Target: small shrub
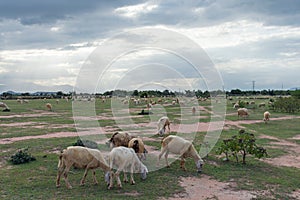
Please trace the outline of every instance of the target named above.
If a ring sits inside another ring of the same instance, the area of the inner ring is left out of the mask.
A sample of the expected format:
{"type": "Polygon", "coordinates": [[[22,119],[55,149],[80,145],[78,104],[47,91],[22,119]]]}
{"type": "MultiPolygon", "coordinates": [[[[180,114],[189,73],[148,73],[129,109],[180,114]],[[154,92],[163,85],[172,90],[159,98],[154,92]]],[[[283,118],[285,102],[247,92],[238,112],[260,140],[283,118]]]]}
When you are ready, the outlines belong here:
{"type": "Polygon", "coordinates": [[[228,162],[231,155],[235,157],[237,163],[238,161],[239,163],[238,154],[242,154],[242,163],[245,164],[246,162],[246,156],[249,154],[253,155],[258,158],[263,158],[261,157],[267,156],[267,150],[262,147],[257,146],[255,142],[256,140],[254,134],[248,133],[243,130],[239,131],[238,135],[232,136],[232,138],[230,139],[223,140],[223,142],[219,148],[217,149],[217,153],[220,154],[224,153],[226,155],[226,159],[228,162]]]}
{"type": "Polygon", "coordinates": [[[13,155],[12,154],[10,161],[13,162],[11,163],[16,165],[20,164],[27,163],[31,161],[35,161],[36,159],[36,158],[32,156],[26,151],[28,151],[27,147],[26,149],[22,149],[18,151],[18,152],[13,155]]]}
{"type": "Polygon", "coordinates": [[[294,98],[295,97],[291,97],[287,98],[279,98],[275,101],[274,105],[274,109],[277,111],[283,112],[294,113],[300,111],[300,99],[294,98]]]}
{"type": "Polygon", "coordinates": [[[98,144],[96,142],[88,140],[83,140],[79,139],[72,145],[75,146],[80,146],[96,149],[98,149],[98,144]]]}

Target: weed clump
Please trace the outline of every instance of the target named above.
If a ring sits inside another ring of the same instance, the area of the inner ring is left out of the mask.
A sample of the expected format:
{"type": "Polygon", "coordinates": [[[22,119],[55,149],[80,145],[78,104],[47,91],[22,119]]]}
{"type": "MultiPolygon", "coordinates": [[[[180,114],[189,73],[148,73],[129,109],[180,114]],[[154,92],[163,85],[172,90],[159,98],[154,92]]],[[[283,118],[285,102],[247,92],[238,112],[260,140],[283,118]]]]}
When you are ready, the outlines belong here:
{"type": "Polygon", "coordinates": [[[36,159],[36,158],[32,156],[32,155],[28,153],[28,148],[24,149],[22,149],[17,151],[14,155],[11,156],[10,161],[12,164],[16,165],[30,162],[31,161],[35,161],[36,159]]]}

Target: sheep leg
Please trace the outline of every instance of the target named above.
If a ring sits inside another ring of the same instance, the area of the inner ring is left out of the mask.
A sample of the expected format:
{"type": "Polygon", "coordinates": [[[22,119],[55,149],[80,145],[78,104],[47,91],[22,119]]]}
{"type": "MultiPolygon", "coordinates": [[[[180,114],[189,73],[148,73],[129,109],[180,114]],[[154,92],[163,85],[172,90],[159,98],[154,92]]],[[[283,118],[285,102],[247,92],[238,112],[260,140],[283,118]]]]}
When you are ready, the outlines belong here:
{"type": "Polygon", "coordinates": [[[56,187],[60,187],[60,179],[62,174],[64,170],[64,167],[59,167],[58,170],[57,174],[56,187]]]}
{"type": "Polygon", "coordinates": [[[170,166],[168,162],[168,157],[169,151],[166,151],[165,156],[166,165],[169,169],[170,166]]]}
{"type": "Polygon", "coordinates": [[[124,170],[123,173],[123,182],[128,183],[129,182],[127,176],[127,174],[124,170]]]}
{"type": "Polygon", "coordinates": [[[132,164],[131,167],[130,180],[131,185],[135,185],[135,182],[133,176],[134,168],[134,164],[132,164]]]}
{"type": "Polygon", "coordinates": [[[122,188],[122,186],[119,175],[121,171],[124,171],[125,165],[127,163],[124,162],[117,170],[115,174],[117,179],[117,183],[119,188],[122,188]]]}
{"type": "Polygon", "coordinates": [[[165,146],[166,147],[162,147],[161,152],[158,157],[158,159],[157,166],[158,166],[161,158],[163,154],[167,151],[167,147],[165,146]]]}
{"type": "Polygon", "coordinates": [[[70,169],[73,164],[72,165],[70,164],[68,165],[66,165],[64,172],[64,178],[66,185],[66,186],[68,189],[72,189],[72,187],[68,180],[68,173],[70,169]]]}
{"type": "Polygon", "coordinates": [[[185,159],[182,157],[181,156],[180,168],[182,168],[185,172],[186,170],[185,163],[185,159]]]}

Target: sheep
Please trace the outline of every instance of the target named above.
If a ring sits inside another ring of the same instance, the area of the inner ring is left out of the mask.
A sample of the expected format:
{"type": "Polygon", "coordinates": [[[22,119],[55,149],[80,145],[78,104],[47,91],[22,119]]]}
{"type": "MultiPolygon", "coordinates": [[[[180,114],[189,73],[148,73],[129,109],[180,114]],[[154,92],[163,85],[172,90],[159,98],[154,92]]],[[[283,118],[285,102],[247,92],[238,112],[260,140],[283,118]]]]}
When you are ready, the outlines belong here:
{"type": "Polygon", "coordinates": [[[194,116],[196,112],[196,108],[194,107],[192,107],[192,113],[194,116]]]}
{"type": "MultiPolygon", "coordinates": [[[[108,156],[109,164],[111,171],[114,167],[117,170],[114,174],[116,178],[117,182],[119,188],[122,188],[122,186],[119,175],[123,170],[124,174],[123,181],[128,182],[127,176],[126,174],[130,169],[130,182],[133,186],[135,183],[133,176],[133,173],[139,171],[137,172],[141,173],[141,177],[143,180],[146,179],[148,171],[147,167],[141,162],[132,148],[122,147],[124,146],[120,146],[112,149],[108,156]]],[[[110,184],[108,189],[111,189],[113,186],[113,176],[111,172],[110,177],[110,184]]]]}
{"type": "Polygon", "coordinates": [[[64,179],[67,187],[68,189],[72,189],[72,187],[68,180],[68,173],[71,167],[73,166],[77,168],[84,169],[85,169],[85,171],[82,179],[81,180],[80,185],[84,185],[87,174],[89,169],[93,169],[93,174],[94,184],[98,184],[95,174],[95,169],[100,167],[101,168],[106,172],[105,176],[105,180],[107,184],[111,185],[112,180],[111,182],[110,178],[113,174],[110,167],[109,166],[99,150],[95,149],[91,149],[86,147],[76,146],[70,146],[62,152],[59,156],[58,169],[56,183],[56,187],[60,187],[60,178],[62,174],[64,175],[64,179]]]}
{"type": "Polygon", "coordinates": [[[238,119],[241,115],[241,117],[248,117],[249,115],[248,110],[245,108],[240,108],[237,110],[238,115],[238,119]]]}
{"type": "Polygon", "coordinates": [[[236,102],[233,106],[234,109],[238,109],[239,108],[239,104],[237,103],[236,102]]]}
{"type": "Polygon", "coordinates": [[[137,138],[128,133],[124,132],[117,132],[112,135],[112,137],[108,140],[107,144],[108,143],[111,149],[115,147],[121,146],[133,148],[138,155],[140,159],[144,158],[145,160],[147,151],[144,146],[144,144],[141,138],[137,138]]]}
{"type": "Polygon", "coordinates": [[[263,115],[264,115],[263,121],[266,123],[268,123],[266,122],[270,120],[270,114],[267,110],[266,113],[265,111],[263,115]]]}
{"type": "Polygon", "coordinates": [[[56,99],[56,104],[60,103],[59,102],[59,99],[56,99]]]}
{"type": "Polygon", "coordinates": [[[202,171],[203,161],[191,142],[184,139],[178,136],[172,135],[168,136],[162,140],[162,144],[161,151],[158,158],[158,165],[162,155],[165,154],[165,158],[167,167],[171,167],[170,166],[168,162],[168,156],[169,152],[176,154],[179,154],[181,159],[180,167],[185,171],[186,171],[185,162],[185,158],[189,157],[193,158],[197,168],[197,172],[201,172],[202,171]]]}
{"type": "Polygon", "coordinates": [[[1,111],[5,112],[9,112],[10,110],[11,109],[7,106],[8,105],[3,102],[0,102],[0,107],[5,108],[1,111]]]}
{"type": "Polygon", "coordinates": [[[123,146],[128,147],[128,145],[129,141],[134,137],[130,134],[125,132],[117,132],[115,133],[114,133],[110,139],[109,139],[107,143],[108,143],[111,149],[114,147],[123,146]]]}
{"type": "Polygon", "coordinates": [[[168,117],[166,116],[164,116],[160,118],[157,123],[158,134],[161,135],[163,135],[165,133],[166,129],[167,126],[170,133],[170,121],[168,117]]]}
{"type": "Polygon", "coordinates": [[[52,104],[48,103],[46,104],[46,108],[50,111],[52,111],[52,104]]]}
{"type": "Polygon", "coordinates": [[[133,138],[129,141],[128,146],[129,148],[133,148],[135,152],[138,156],[138,157],[140,160],[144,159],[144,160],[146,159],[146,155],[147,151],[144,146],[144,144],[141,138],[137,137],[138,138],[133,138]]]}
{"type": "Polygon", "coordinates": [[[261,103],[260,102],[259,107],[265,107],[265,103],[261,103]]]}

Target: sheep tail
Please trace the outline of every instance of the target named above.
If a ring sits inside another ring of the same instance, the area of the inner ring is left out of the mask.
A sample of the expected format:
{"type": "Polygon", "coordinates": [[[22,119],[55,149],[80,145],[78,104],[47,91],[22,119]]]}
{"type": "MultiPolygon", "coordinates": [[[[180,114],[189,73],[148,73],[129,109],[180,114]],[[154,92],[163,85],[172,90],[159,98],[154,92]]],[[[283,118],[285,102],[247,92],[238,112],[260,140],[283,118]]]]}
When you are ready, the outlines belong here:
{"type": "Polygon", "coordinates": [[[58,166],[58,168],[62,168],[63,164],[64,164],[63,161],[62,156],[63,158],[62,152],[59,156],[59,160],[57,168],[58,166]]]}

